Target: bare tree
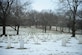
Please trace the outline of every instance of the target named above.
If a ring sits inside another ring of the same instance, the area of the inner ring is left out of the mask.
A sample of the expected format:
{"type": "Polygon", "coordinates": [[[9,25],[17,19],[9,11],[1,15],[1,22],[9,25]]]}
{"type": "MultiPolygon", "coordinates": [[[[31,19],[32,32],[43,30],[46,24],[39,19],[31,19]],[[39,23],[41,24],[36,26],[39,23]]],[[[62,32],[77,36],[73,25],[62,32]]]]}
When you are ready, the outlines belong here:
{"type": "MultiPolygon", "coordinates": [[[[69,11],[70,10],[72,14],[71,17],[72,15],[72,37],[75,37],[75,33],[76,29],[75,24],[76,26],[76,19],[78,8],[80,5],[82,1],[80,0],[63,0],[62,4],[63,3],[66,7],[66,4],[69,11]]],[[[65,7],[64,6],[64,8],[65,8],[65,7]]]]}
{"type": "Polygon", "coordinates": [[[17,35],[19,35],[19,30],[21,23],[23,17],[24,19],[25,14],[23,13],[26,13],[22,11],[24,11],[25,8],[26,10],[25,6],[27,6],[31,4],[30,1],[25,2],[22,6],[19,0],[16,0],[15,10],[13,11],[15,11],[14,14],[16,18],[15,26],[17,26],[17,35]]]}
{"type": "Polygon", "coordinates": [[[7,16],[8,16],[11,9],[12,3],[13,5],[14,0],[0,0],[0,10],[2,14],[2,18],[3,30],[3,34],[1,35],[6,35],[6,24],[7,16]]]}
{"type": "MultiPolygon", "coordinates": [[[[20,0],[0,0],[0,20],[1,20],[3,27],[3,34],[2,35],[8,35],[6,34],[6,25],[7,25],[7,23],[9,20],[8,19],[13,20],[14,22],[13,23],[15,24],[15,27],[17,26],[18,28],[17,28],[17,34],[19,34],[19,27],[20,27],[20,23],[22,23],[20,22],[22,17],[23,18],[24,16],[23,16],[24,14],[23,14],[25,9],[25,6],[28,6],[29,4],[32,4],[28,1],[23,4],[20,3],[20,0]],[[16,19],[15,21],[14,19],[16,19]],[[7,18],[9,18],[7,19],[7,18]],[[14,19],[13,19],[14,18],[14,19]]],[[[14,28],[12,27],[14,29],[16,30],[16,28],[14,28]]],[[[9,23],[9,25],[12,25],[9,23]]],[[[12,23],[12,22],[11,22],[12,23]]],[[[11,26],[10,26],[11,27],[11,26]]]]}
{"type": "Polygon", "coordinates": [[[73,18],[72,23],[72,37],[76,37],[75,36],[76,27],[75,29],[76,20],[76,16],[78,7],[81,2],[80,0],[72,0],[70,4],[70,2],[71,1],[67,0],[69,7],[73,15],[72,18],[73,18]],[[72,2],[72,7],[71,5],[72,2]]]}

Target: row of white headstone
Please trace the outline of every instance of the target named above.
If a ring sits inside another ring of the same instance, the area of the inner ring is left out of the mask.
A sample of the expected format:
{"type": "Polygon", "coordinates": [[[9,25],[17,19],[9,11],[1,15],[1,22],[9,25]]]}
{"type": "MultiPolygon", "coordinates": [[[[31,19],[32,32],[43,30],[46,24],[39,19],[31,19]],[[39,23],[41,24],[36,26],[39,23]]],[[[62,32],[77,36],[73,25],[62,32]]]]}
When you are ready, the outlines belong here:
{"type": "MultiPolygon", "coordinates": [[[[66,46],[66,44],[71,37],[64,37],[62,40],[62,46],[66,46]]],[[[12,47],[11,44],[12,42],[10,36],[7,36],[8,42],[7,41],[8,45],[7,43],[7,48],[11,48],[12,47]]],[[[22,39],[22,35],[20,38],[20,48],[24,48],[24,40],[22,39]]],[[[76,38],[80,41],[78,42],[82,44],[82,37],[81,37],[76,38]]],[[[35,41],[37,44],[39,40],[36,38],[35,37],[35,41]]],[[[5,36],[4,36],[0,39],[3,40],[5,36]]]]}
{"type": "MultiPolygon", "coordinates": [[[[66,37],[62,39],[62,46],[66,46],[66,44],[71,37],[66,37]]],[[[81,37],[76,37],[79,42],[79,44],[82,44],[82,37],[80,36],[81,37]]]]}
{"type": "MultiPolygon", "coordinates": [[[[7,36],[8,42],[7,41],[8,45],[7,43],[7,48],[11,48],[12,46],[11,45],[11,41],[10,36],[7,36]]],[[[66,44],[70,37],[66,38],[63,38],[62,42],[62,46],[66,46],[66,44]]],[[[22,37],[20,37],[20,48],[24,48],[24,39],[23,41],[22,37]]],[[[35,37],[35,42],[38,43],[38,39],[36,38],[35,37]]],[[[4,37],[3,35],[2,40],[4,37]]]]}
{"type": "MultiPolygon", "coordinates": [[[[11,48],[12,47],[11,44],[12,42],[10,36],[8,34],[7,39],[8,42],[7,43],[7,48],[11,48]]],[[[24,41],[21,36],[20,41],[20,47],[21,49],[24,48],[24,41]]],[[[2,38],[0,38],[0,41],[3,41],[5,37],[6,36],[2,36],[2,38]]]]}

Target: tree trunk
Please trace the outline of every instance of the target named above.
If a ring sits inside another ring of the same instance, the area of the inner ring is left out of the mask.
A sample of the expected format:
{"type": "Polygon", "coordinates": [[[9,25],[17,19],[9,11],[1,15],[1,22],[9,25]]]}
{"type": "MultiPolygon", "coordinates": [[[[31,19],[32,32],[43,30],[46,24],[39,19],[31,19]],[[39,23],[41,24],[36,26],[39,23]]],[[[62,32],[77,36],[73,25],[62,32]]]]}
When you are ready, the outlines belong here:
{"type": "Polygon", "coordinates": [[[15,32],[16,30],[16,24],[15,26],[15,32]]]}
{"type": "Polygon", "coordinates": [[[50,24],[49,29],[50,31],[52,27],[52,26],[50,24]]]}
{"type": "Polygon", "coordinates": [[[6,35],[6,27],[7,26],[3,25],[3,35],[6,35]]]}
{"type": "Polygon", "coordinates": [[[57,30],[57,25],[56,27],[56,32],[57,30]]]}
{"type": "Polygon", "coordinates": [[[76,27],[75,29],[76,19],[76,14],[78,6],[78,1],[73,0],[74,4],[72,4],[76,6],[73,6],[73,19],[72,30],[72,37],[76,37],[75,36],[76,27]]]}
{"type": "Polygon", "coordinates": [[[6,19],[4,14],[3,23],[3,34],[1,34],[6,36],[6,19]]]}
{"type": "Polygon", "coordinates": [[[75,37],[75,24],[73,24],[72,31],[72,37],[75,37]]]}
{"type": "Polygon", "coordinates": [[[72,29],[72,37],[75,37],[75,14],[73,14],[73,18],[72,29]]]}
{"type": "Polygon", "coordinates": [[[19,28],[20,26],[18,24],[17,29],[17,35],[19,35],[19,28]]]}

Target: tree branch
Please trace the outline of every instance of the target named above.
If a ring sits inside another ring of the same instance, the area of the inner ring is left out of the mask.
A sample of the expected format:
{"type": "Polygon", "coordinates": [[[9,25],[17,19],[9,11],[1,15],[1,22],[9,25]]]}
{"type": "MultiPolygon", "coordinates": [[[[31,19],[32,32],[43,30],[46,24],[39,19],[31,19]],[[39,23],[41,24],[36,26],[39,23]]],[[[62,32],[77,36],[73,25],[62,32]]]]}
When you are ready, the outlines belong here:
{"type": "Polygon", "coordinates": [[[73,14],[73,11],[70,4],[69,0],[67,0],[68,4],[69,7],[73,14]]]}
{"type": "Polygon", "coordinates": [[[10,8],[13,3],[13,0],[9,1],[10,0],[7,0],[7,6],[5,10],[5,12],[7,12],[9,8],[10,8]]]}

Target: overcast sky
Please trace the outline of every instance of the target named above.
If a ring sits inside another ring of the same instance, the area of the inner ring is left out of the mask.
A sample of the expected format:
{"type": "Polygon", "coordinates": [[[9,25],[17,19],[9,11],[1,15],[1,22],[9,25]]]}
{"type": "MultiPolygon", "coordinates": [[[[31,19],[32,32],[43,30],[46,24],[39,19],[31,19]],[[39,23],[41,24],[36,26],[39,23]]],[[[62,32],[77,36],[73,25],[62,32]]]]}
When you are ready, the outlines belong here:
{"type": "Polygon", "coordinates": [[[39,11],[44,10],[53,9],[53,5],[51,1],[52,0],[34,0],[34,3],[32,5],[33,9],[39,11]]]}
{"type": "MultiPolygon", "coordinates": [[[[57,4],[55,2],[55,4],[54,6],[52,0],[31,0],[32,2],[32,4],[31,5],[33,10],[41,11],[44,10],[53,10],[57,8],[57,4]],[[55,7],[55,8],[54,9],[54,7],[55,7]]],[[[21,0],[22,2],[23,3],[29,0],[21,0]]],[[[58,0],[56,0],[54,1],[56,2],[58,0]]]]}

